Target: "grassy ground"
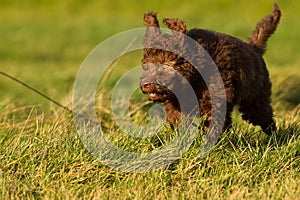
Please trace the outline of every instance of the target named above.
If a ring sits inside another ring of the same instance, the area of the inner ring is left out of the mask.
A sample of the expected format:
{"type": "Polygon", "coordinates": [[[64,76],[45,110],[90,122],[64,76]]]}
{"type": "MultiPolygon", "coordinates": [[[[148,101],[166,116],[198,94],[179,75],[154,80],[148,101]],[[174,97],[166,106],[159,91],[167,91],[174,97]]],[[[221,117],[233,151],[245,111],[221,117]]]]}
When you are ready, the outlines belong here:
{"type": "MultiPolygon", "coordinates": [[[[265,136],[259,129],[242,121],[236,113],[234,129],[223,135],[221,140],[207,157],[201,159],[197,158],[201,140],[200,135],[182,158],[163,169],[146,173],[127,173],[107,167],[92,157],[84,147],[74,126],[71,115],[67,112],[4,77],[0,77],[0,199],[7,199],[151,199],[297,199],[300,195],[300,141],[299,136],[300,106],[300,60],[298,40],[300,29],[298,23],[300,8],[297,0],[285,1],[277,1],[283,12],[282,21],[276,33],[270,40],[265,58],[268,66],[273,84],[273,104],[279,129],[277,134],[270,137],[265,136]]],[[[148,10],[157,10],[160,17],[179,17],[184,19],[190,27],[199,26],[231,34],[244,39],[249,36],[255,24],[261,17],[270,12],[273,2],[269,0],[256,2],[219,0],[161,1],[114,0],[90,1],[25,0],[11,1],[1,0],[0,5],[0,69],[30,84],[71,108],[72,89],[76,74],[82,62],[91,50],[102,41],[112,35],[129,29],[143,26],[142,15],[148,10]]],[[[98,111],[113,143],[135,152],[152,150],[168,143],[166,132],[171,134],[167,128],[152,139],[128,139],[115,125],[110,116],[108,96],[106,92],[115,82],[116,76],[108,78],[107,85],[98,88],[99,103],[98,111]]],[[[116,64],[117,72],[112,74],[121,73],[125,66],[137,66],[141,58],[140,51],[128,55],[116,64]]],[[[137,120],[141,118],[139,110],[135,109],[137,120]]],[[[137,92],[138,97],[144,98],[141,94],[137,92]]]]}

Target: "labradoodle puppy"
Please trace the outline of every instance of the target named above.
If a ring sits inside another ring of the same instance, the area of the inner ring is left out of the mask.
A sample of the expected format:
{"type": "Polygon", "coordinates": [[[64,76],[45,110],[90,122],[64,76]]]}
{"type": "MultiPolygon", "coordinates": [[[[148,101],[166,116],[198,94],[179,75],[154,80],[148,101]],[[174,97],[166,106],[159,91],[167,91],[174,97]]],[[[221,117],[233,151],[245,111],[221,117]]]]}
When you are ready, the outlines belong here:
{"type": "Polygon", "coordinates": [[[164,19],[163,22],[171,31],[171,33],[163,33],[159,27],[159,23],[155,12],[149,12],[144,15],[144,19],[147,29],[142,43],[144,47],[144,53],[142,61],[143,71],[140,84],[142,92],[148,95],[148,100],[161,103],[164,108],[169,122],[173,125],[178,126],[182,114],[187,114],[194,109],[193,104],[186,103],[182,107],[182,98],[188,102],[191,97],[187,85],[190,85],[197,99],[197,108],[201,116],[206,116],[204,125],[207,127],[212,119],[212,96],[209,91],[209,87],[213,87],[216,85],[213,73],[209,72],[211,66],[208,59],[194,46],[186,38],[191,38],[199,44],[208,54],[215,65],[221,78],[225,96],[225,106],[220,103],[214,109],[226,107],[225,119],[223,131],[231,126],[231,113],[235,105],[237,104],[244,120],[246,120],[255,125],[259,125],[265,133],[269,134],[276,129],[271,106],[271,84],[265,62],[262,57],[266,50],[267,40],[275,31],[281,16],[281,12],[277,4],[274,4],[273,13],[263,18],[257,25],[250,38],[245,42],[237,38],[225,34],[198,28],[187,30],[186,25],[181,19],[164,19]],[[186,57],[192,57],[195,62],[191,63],[186,57]],[[195,69],[195,63],[199,64],[201,68],[195,69]],[[212,76],[205,79],[202,74],[212,76]]]}

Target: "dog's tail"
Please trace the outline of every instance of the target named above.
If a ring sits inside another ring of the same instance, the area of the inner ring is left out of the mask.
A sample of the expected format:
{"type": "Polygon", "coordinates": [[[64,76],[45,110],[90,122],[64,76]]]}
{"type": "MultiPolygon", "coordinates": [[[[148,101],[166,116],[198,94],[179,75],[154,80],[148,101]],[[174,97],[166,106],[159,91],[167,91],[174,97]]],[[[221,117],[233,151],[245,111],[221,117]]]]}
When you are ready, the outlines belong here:
{"type": "Polygon", "coordinates": [[[275,31],[280,20],[281,16],[281,12],[279,6],[275,3],[273,7],[273,13],[265,17],[257,24],[255,29],[252,33],[252,37],[247,39],[247,43],[255,47],[256,51],[260,53],[262,55],[265,53],[268,39],[275,31]]]}

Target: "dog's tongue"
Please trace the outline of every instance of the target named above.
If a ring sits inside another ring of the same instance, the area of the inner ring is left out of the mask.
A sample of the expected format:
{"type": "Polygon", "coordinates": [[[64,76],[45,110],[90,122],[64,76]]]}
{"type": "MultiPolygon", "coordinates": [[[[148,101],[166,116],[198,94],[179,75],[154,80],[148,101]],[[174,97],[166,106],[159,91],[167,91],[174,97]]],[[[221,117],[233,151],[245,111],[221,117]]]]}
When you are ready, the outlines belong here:
{"type": "Polygon", "coordinates": [[[149,96],[151,98],[153,98],[157,96],[156,93],[150,93],[149,96]]]}

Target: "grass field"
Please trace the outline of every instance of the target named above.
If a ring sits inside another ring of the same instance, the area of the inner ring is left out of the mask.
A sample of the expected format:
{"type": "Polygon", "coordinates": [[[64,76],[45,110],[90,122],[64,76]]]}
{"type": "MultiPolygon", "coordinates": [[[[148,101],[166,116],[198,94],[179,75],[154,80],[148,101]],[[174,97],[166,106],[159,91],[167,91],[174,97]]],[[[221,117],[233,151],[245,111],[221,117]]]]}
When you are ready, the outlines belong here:
{"type": "MultiPolygon", "coordinates": [[[[177,162],[155,171],[144,173],[128,173],[105,166],[92,156],[82,143],[74,125],[71,114],[59,107],[3,76],[0,77],[0,199],[298,199],[300,194],[300,51],[298,39],[299,33],[300,6],[297,0],[277,0],[283,12],[282,20],[276,32],[269,41],[265,58],[273,85],[273,105],[278,126],[278,132],[270,137],[266,136],[261,130],[242,121],[238,113],[234,114],[235,121],[233,129],[222,135],[221,141],[213,148],[209,155],[201,159],[197,157],[201,144],[201,134],[177,162]]],[[[249,37],[254,26],[262,17],[271,12],[273,1],[245,1],[213,0],[169,1],[107,0],[95,1],[22,0],[16,1],[0,0],[0,70],[20,79],[55,99],[71,109],[72,103],[72,91],[77,72],[84,59],[94,47],[107,38],[120,32],[143,26],[143,13],[149,10],[156,10],[160,17],[179,17],[185,20],[189,27],[199,27],[212,29],[245,39],[249,37]]],[[[113,68],[107,76],[105,83],[97,88],[97,114],[114,145],[135,152],[146,152],[161,148],[169,142],[168,136],[173,134],[167,126],[154,138],[140,139],[129,137],[120,131],[111,117],[109,92],[125,69],[139,65],[141,58],[141,52],[134,52],[115,62],[113,68]]],[[[139,106],[148,105],[141,93],[137,90],[131,104],[135,120],[139,121],[144,117],[139,106]]]]}

